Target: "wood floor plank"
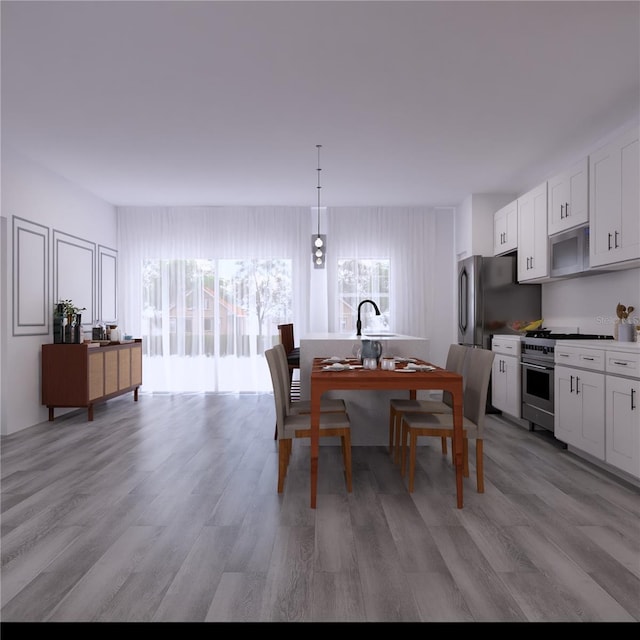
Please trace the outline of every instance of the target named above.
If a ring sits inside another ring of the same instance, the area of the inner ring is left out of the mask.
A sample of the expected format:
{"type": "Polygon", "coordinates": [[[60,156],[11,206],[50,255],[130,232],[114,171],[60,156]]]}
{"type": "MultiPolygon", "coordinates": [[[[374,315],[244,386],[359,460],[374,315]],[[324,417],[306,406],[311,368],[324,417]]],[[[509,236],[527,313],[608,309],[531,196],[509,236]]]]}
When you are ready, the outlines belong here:
{"type": "Polygon", "coordinates": [[[226,565],[228,556],[238,536],[239,527],[231,526],[204,526],[202,531],[168,589],[157,610],[152,617],[152,622],[204,622],[226,565]]]}

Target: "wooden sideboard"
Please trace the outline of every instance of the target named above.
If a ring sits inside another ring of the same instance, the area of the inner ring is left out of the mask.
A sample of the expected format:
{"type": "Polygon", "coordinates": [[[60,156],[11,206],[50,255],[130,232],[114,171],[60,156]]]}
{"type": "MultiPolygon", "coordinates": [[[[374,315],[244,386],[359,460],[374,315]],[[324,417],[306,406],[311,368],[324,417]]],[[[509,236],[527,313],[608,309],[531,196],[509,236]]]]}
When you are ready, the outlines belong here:
{"type": "Polygon", "coordinates": [[[49,421],[53,421],[55,408],[87,407],[88,413],[88,421],[93,421],[93,406],[98,403],[131,391],[134,395],[134,401],[138,401],[138,390],[142,382],[142,339],[137,339],[132,342],[95,347],[90,347],[89,343],[77,344],[42,344],[41,376],[42,404],[49,408],[49,421]]]}

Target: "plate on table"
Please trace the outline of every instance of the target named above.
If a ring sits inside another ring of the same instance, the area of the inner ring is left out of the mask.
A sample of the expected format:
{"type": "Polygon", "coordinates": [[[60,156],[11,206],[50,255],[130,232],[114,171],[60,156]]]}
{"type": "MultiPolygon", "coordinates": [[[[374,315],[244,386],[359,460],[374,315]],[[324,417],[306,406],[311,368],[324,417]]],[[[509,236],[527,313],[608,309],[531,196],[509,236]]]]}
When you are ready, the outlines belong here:
{"type": "Polygon", "coordinates": [[[326,364],[337,363],[341,363],[346,359],[341,357],[333,356],[322,360],[322,363],[328,363],[326,364]]]}
{"type": "Polygon", "coordinates": [[[393,358],[398,362],[416,362],[418,361],[414,358],[406,357],[401,357],[398,356],[393,358]]]}
{"type": "Polygon", "coordinates": [[[424,372],[427,371],[432,371],[436,370],[436,367],[431,365],[420,365],[411,362],[407,364],[406,368],[412,370],[424,372]]]}
{"type": "Polygon", "coordinates": [[[338,371],[349,370],[350,366],[347,364],[343,364],[339,362],[334,362],[333,364],[326,366],[323,367],[323,370],[328,371],[338,371]]]}

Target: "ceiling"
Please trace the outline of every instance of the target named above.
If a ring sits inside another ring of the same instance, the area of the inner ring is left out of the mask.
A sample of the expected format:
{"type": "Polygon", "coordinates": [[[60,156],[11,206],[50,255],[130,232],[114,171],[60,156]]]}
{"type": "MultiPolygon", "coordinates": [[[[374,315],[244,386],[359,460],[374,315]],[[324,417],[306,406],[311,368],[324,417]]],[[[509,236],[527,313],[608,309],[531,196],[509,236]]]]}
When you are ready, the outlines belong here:
{"type": "Polygon", "coordinates": [[[164,206],[197,205],[276,205],[313,206],[317,204],[317,144],[321,144],[321,206],[446,206],[459,204],[469,193],[520,193],[550,176],[617,127],[637,118],[640,111],[640,2],[484,2],[337,2],[201,1],[15,2],[1,1],[2,51],[2,146],[7,145],[114,205],[164,206]]]}

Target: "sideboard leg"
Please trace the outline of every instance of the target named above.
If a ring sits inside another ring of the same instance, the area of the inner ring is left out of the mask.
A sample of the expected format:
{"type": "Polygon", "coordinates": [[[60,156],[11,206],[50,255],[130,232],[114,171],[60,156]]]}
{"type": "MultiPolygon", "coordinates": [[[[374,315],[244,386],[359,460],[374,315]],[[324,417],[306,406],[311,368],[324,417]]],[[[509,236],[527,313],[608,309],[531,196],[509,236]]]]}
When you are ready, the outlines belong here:
{"type": "Polygon", "coordinates": [[[93,421],[93,404],[90,404],[88,407],[88,421],[93,421]]]}
{"type": "Polygon", "coordinates": [[[48,419],[49,421],[53,421],[54,419],[54,408],[50,406],[49,408],[48,406],[48,419]]]}
{"type": "Polygon", "coordinates": [[[138,391],[139,387],[136,387],[134,390],[134,401],[138,402],[138,391]]]}

